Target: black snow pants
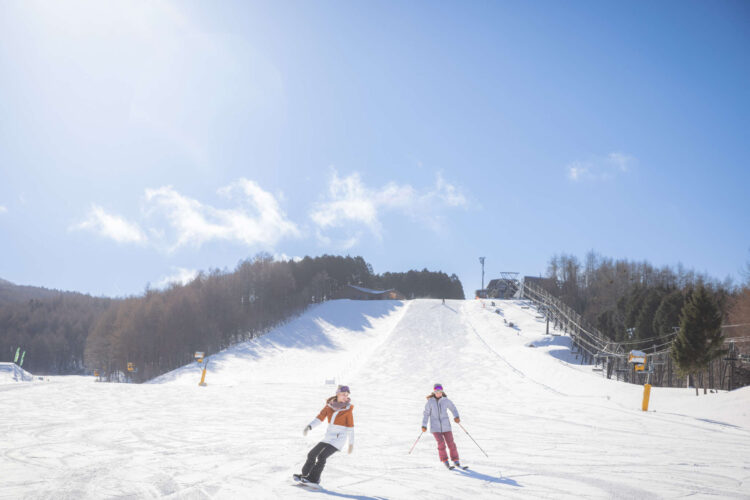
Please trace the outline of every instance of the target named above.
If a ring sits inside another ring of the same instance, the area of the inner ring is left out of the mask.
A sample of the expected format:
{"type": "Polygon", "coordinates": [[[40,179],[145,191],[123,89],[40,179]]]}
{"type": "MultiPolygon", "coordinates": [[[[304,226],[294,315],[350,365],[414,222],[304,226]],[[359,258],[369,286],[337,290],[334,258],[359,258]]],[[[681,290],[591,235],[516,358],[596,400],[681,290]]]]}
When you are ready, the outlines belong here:
{"type": "Polygon", "coordinates": [[[320,442],[311,449],[307,456],[307,460],[302,469],[302,476],[315,483],[319,483],[321,475],[326,463],[327,458],[337,451],[337,448],[330,444],[324,442],[320,442]]]}

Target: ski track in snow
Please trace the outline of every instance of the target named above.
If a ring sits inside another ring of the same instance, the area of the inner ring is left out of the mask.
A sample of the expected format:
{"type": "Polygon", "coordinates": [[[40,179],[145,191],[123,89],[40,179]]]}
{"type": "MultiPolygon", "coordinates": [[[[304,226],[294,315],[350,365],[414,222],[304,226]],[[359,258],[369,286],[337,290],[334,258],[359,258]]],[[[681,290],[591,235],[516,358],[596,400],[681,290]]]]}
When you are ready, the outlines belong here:
{"type": "Polygon", "coordinates": [[[343,300],[311,307],[306,313],[262,337],[210,357],[206,387],[198,387],[199,368],[189,365],[142,385],[93,383],[91,377],[54,377],[48,382],[5,382],[0,389],[0,498],[98,499],[103,498],[329,498],[373,499],[536,498],[750,498],[750,389],[696,397],[693,389],[652,389],[650,412],[640,412],[642,387],[609,380],[576,362],[566,337],[544,336],[545,325],[523,301],[484,302],[427,300],[362,302],[343,300]],[[330,380],[351,385],[356,429],[354,454],[336,453],[329,460],[322,477],[323,491],[309,491],[292,484],[291,474],[300,470],[308,450],[323,437],[323,426],[302,437],[302,430],[336,389],[330,380]],[[471,469],[448,471],[439,463],[434,438],[425,432],[410,456],[408,450],[419,435],[424,401],[434,382],[441,382],[460,412],[463,426],[489,455],[488,459],[456,424],[452,427],[462,461],[471,469]],[[516,328],[507,328],[502,319],[514,322],[516,328]]]}

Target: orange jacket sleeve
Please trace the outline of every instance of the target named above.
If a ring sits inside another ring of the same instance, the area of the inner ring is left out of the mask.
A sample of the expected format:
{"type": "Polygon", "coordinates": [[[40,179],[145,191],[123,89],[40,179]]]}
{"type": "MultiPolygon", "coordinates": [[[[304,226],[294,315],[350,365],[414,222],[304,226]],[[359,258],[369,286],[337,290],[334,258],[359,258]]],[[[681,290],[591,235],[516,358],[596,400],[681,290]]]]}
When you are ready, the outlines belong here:
{"type": "Polygon", "coordinates": [[[327,404],[320,412],[316,418],[322,422],[327,418],[329,418],[329,420],[331,415],[332,415],[332,410],[327,404]]]}

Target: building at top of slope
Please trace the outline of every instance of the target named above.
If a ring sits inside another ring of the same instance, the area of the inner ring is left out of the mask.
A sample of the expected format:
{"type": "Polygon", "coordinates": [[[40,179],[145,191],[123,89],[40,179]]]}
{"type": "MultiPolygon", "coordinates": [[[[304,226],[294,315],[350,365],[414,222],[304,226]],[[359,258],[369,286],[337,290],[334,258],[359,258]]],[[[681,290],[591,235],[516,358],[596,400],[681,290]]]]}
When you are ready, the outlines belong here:
{"type": "Polygon", "coordinates": [[[488,298],[509,299],[515,297],[520,287],[520,282],[518,278],[519,272],[500,272],[500,278],[491,280],[485,289],[476,291],[474,296],[481,298],[488,298]]]}

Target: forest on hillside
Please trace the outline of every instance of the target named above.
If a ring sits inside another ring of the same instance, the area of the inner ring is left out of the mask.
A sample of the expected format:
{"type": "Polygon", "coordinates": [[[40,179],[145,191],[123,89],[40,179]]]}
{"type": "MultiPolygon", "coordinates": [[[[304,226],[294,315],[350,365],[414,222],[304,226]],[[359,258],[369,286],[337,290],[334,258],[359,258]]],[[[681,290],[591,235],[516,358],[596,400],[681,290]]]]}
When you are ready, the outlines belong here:
{"type": "MultiPolygon", "coordinates": [[[[547,272],[548,280],[542,282],[545,288],[579,313],[588,324],[592,325],[604,335],[615,341],[655,338],[654,343],[659,343],[674,333],[680,322],[680,314],[690,295],[698,287],[705,287],[720,310],[724,325],[750,323],[750,263],[743,274],[745,284],[736,285],[729,278],[722,282],[679,265],[675,268],[667,266],[656,267],[647,262],[639,262],[613,259],[589,252],[581,262],[576,256],[563,254],[552,257],[549,262],[547,272]]],[[[732,330],[731,336],[750,336],[750,324],[732,330]]]]}
{"type": "Polygon", "coordinates": [[[57,297],[61,292],[58,290],[51,290],[46,288],[31,286],[25,286],[17,285],[5,280],[0,279],[0,305],[10,303],[24,303],[34,299],[51,299],[57,297]]]}
{"type": "Polygon", "coordinates": [[[457,276],[427,270],[377,274],[362,257],[323,256],[292,261],[275,261],[269,254],[259,254],[253,258],[241,261],[233,271],[210,270],[184,285],[174,284],[163,290],[147,289],[143,295],[119,299],[96,298],[83,294],[57,292],[52,297],[22,301],[10,300],[0,305],[0,361],[10,361],[19,347],[26,352],[24,368],[37,373],[69,374],[97,370],[106,377],[114,377],[132,362],[138,370],[132,377],[137,381],[146,380],[190,362],[195,351],[216,352],[238,342],[258,336],[305,309],[308,305],[333,298],[340,287],[349,283],[370,288],[395,288],[409,298],[430,297],[464,299],[463,288],[457,276]]]}
{"type": "MultiPolygon", "coordinates": [[[[750,261],[742,274],[745,284],[735,285],[730,279],[719,281],[680,266],[674,269],[667,266],[658,268],[648,263],[609,259],[589,251],[582,264],[574,255],[555,255],[549,262],[547,279],[536,280],[538,284],[581,315],[579,327],[590,332],[595,330],[610,340],[653,354],[650,369],[654,370],[656,383],[671,386],[688,383],[697,388],[731,389],[750,384],[750,261]]],[[[618,359],[600,356],[601,345],[588,344],[582,357],[592,361],[606,363],[608,376],[622,368],[618,359]]]]}

